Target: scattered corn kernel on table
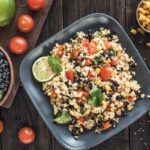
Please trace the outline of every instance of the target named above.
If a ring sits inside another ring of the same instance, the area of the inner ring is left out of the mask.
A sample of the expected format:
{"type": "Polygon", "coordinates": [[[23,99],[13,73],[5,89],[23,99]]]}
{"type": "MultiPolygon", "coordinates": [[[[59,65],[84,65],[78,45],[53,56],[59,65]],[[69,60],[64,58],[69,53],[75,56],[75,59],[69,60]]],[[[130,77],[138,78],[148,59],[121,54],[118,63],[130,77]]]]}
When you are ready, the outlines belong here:
{"type": "MultiPolygon", "coordinates": [[[[138,28],[138,25],[136,21],[136,7],[140,0],[54,0],[48,16],[40,36],[37,45],[49,37],[53,35],[62,29],[78,19],[88,14],[98,12],[105,13],[112,16],[118,20],[124,28],[136,46],[139,50],[149,68],[150,66],[150,48],[145,45],[146,42],[150,42],[150,35],[148,34],[135,36],[130,33],[131,27],[138,28]]],[[[0,137],[0,149],[3,150],[62,150],[64,149],[55,139],[50,132],[33,106],[25,92],[21,84],[11,108],[7,109],[3,108],[0,109],[1,117],[5,123],[5,129],[4,133],[0,137]],[[27,125],[32,127],[36,131],[36,138],[33,144],[28,145],[24,145],[18,141],[18,130],[22,127],[27,125]]],[[[147,113],[146,115],[127,128],[125,129],[108,140],[92,149],[93,150],[150,150],[150,117],[147,113]]]]}

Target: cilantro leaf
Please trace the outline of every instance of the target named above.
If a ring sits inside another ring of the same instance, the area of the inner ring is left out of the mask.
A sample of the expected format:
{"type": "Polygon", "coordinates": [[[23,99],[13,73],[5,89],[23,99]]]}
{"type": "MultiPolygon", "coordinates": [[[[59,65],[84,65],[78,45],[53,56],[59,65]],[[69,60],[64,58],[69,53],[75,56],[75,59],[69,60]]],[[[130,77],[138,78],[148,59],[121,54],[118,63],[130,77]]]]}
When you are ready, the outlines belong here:
{"type": "Polygon", "coordinates": [[[90,92],[90,96],[96,96],[96,97],[100,95],[101,93],[102,95],[102,92],[100,88],[96,87],[94,87],[90,92]]]}
{"type": "Polygon", "coordinates": [[[101,105],[102,101],[103,103],[104,97],[104,96],[100,88],[96,87],[94,87],[90,92],[90,98],[88,102],[90,105],[96,106],[101,105]]]}
{"type": "Polygon", "coordinates": [[[53,120],[55,121],[55,122],[59,124],[66,124],[72,121],[72,119],[69,113],[70,112],[64,111],[66,112],[62,112],[61,116],[59,116],[53,120]]]}
{"type": "Polygon", "coordinates": [[[57,56],[49,56],[48,59],[48,61],[50,65],[53,72],[58,74],[59,73],[62,71],[61,61],[59,57],[57,56]]]}

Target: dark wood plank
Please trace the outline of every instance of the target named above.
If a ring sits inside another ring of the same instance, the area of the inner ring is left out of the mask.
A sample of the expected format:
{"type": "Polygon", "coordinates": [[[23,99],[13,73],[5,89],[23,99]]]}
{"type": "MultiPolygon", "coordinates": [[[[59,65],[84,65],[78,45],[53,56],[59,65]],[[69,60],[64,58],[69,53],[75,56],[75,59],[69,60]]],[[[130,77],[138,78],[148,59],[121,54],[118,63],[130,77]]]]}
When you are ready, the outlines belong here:
{"type": "MultiPolygon", "coordinates": [[[[80,18],[84,16],[89,14],[98,12],[105,13],[114,17],[115,18],[125,27],[125,0],[105,0],[107,1],[99,0],[64,0],[64,27],[68,26],[70,24],[80,18]]],[[[128,150],[129,148],[129,142],[128,129],[125,129],[125,130],[121,132],[114,136],[110,139],[96,147],[91,150],[95,150],[97,149],[105,150],[114,150],[112,149],[119,150],[128,150]]]]}
{"type": "MultiPolygon", "coordinates": [[[[136,20],[135,14],[137,5],[138,5],[139,1],[140,0],[136,0],[130,1],[132,0],[126,0],[126,30],[128,34],[131,38],[137,48],[144,59],[148,67],[150,67],[150,57],[149,48],[145,46],[145,43],[148,41],[150,41],[150,36],[147,34],[144,35],[146,36],[143,36],[139,34],[137,36],[133,36],[130,32],[131,27],[136,28],[138,28],[139,27],[136,20]]],[[[150,138],[150,134],[149,121],[150,117],[147,115],[146,115],[140,119],[130,126],[130,150],[149,150],[150,148],[150,142],[149,144],[150,138]]]]}
{"type": "MultiPolygon", "coordinates": [[[[3,150],[57,150],[61,150],[63,149],[54,138],[51,133],[43,122],[39,115],[30,101],[30,100],[26,94],[22,86],[20,86],[19,91],[18,91],[14,102],[11,108],[7,109],[1,108],[1,117],[4,121],[6,125],[5,130],[2,136],[2,145],[0,149],[3,150]],[[33,127],[36,132],[36,139],[34,143],[29,145],[24,145],[20,143],[17,137],[17,133],[19,129],[23,126],[27,126],[25,125],[33,127]]],[[[44,41],[46,39],[62,29],[62,18],[63,20],[62,13],[62,2],[59,0],[55,0],[50,11],[39,38],[37,45],[44,41]]]]}
{"type": "Polygon", "coordinates": [[[25,55],[19,56],[14,55],[9,52],[8,43],[11,37],[14,36],[21,36],[26,37],[26,38],[28,42],[28,51],[32,50],[36,43],[40,33],[43,25],[47,16],[48,12],[53,0],[47,0],[46,2],[45,9],[42,9],[44,10],[37,12],[31,12],[27,6],[26,1],[21,0],[17,0],[16,3],[17,6],[15,18],[13,20],[11,24],[3,28],[0,28],[0,44],[9,54],[9,55],[11,58],[14,68],[15,77],[13,89],[11,94],[7,100],[3,105],[5,107],[10,107],[12,103],[18,88],[20,82],[19,75],[19,70],[20,64],[22,60],[25,55]],[[20,15],[22,15],[23,14],[28,14],[32,16],[33,16],[35,23],[35,27],[33,31],[27,34],[23,34],[19,32],[16,25],[17,25],[17,20],[20,15]]]}

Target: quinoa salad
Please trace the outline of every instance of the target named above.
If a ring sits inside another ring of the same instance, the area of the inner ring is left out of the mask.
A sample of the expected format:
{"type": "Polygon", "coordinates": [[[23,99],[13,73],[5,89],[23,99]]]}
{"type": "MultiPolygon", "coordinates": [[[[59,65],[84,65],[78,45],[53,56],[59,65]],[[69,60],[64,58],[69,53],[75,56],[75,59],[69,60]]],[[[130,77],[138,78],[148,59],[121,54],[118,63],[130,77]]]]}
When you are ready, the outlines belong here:
{"type": "Polygon", "coordinates": [[[127,115],[127,112],[132,110],[136,101],[139,97],[143,99],[145,95],[140,92],[141,88],[139,84],[135,79],[135,68],[137,65],[133,59],[133,58],[129,56],[119,42],[118,36],[113,34],[109,29],[100,28],[97,32],[93,32],[89,29],[88,33],[81,32],[77,32],[76,36],[65,43],[57,43],[55,47],[51,50],[49,55],[47,58],[49,65],[53,73],[53,75],[50,80],[42,83],[42,87],[44,94],[48,95],[54,111],[54,122],[61,124],[68,124],[68,128],[72,135],[77,138],[83,133],[87,130],[94,129],[95,132],[100,133],[109,129],[116,127],[120,117],[127,115]]]}

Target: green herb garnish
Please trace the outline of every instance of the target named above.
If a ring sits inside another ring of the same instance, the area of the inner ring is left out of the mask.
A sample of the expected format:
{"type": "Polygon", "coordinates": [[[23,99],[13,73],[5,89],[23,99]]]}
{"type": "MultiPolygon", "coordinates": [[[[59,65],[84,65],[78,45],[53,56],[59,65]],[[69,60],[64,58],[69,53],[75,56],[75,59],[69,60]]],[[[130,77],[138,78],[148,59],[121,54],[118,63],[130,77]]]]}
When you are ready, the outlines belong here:
{"type": "Polygon", "coordinates": [[[1,101],[3,97],[3,93],[0,89],[0,99],[1,101]]]}
{"type": "Polygon", "coordinates": [[[62,112],[62,114],[53,120],[57,123],[60,124],[66,124],[72,121],[72,119],[69,113],[70,112],[64,111],[66,112],[62,112]]]}
{"type": "Polygon", "coordinates": [[[90,104],[94,106],[98,106],[101,105],[102,101],[103,103],[104,97],[100,88],[96,87],[94,87],[90,92],[90,98],[88,102],[90,104]]]}
{"type": "Polygon", "coordinates": [[[50,65],[53,72],[58,74],[59,73],[62,71],[61,61],[59,57],[57,56],[49,56],[48,59],[48,61],[50,65]]]}

